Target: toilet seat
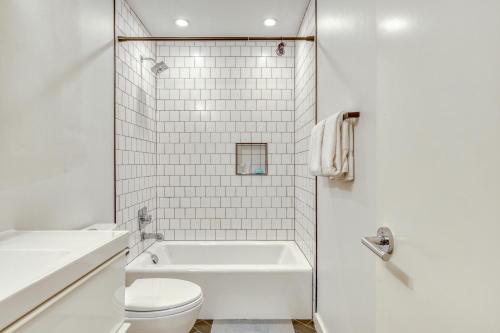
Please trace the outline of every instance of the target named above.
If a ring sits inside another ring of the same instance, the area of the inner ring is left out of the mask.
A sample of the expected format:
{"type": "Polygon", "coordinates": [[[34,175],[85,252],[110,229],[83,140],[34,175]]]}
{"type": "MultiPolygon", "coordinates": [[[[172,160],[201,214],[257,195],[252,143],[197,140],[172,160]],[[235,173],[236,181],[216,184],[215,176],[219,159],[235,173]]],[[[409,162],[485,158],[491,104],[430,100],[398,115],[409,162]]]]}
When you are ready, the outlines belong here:
{"type": "Polygon", "coordinates": [[[125,314],[127,318],[156,318],[174,315],[188,311],[200,305],[203,301],[202,292],[200,287],[192,282],[177,279],[157,278],[152,279],[139,279],[134,281],[125,291],[125,314]]]}
{"type": "Polygon", "coordinates": [[[203,303],[203,299],[201,296],[199,299],[192,303],[179,307],[166,310],[152,311],[133,311],[125,310],[125,317],[131,319],[137,319],[158,318],[171,316],[185,312],[197,307],[203,303]]]}

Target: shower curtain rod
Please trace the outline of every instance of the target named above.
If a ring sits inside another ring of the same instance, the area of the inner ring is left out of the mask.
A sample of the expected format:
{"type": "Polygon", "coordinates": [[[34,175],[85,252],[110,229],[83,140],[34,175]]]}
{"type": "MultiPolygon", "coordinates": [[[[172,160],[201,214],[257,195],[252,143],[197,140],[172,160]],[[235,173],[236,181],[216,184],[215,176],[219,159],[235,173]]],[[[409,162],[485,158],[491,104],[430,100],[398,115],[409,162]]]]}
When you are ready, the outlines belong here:
{"type": "Polygon", "coordinates": [[[225,36],[215,37],[136,37],[118,36],[117,39],[118,42],[136,41],[270,41],[275,40],[298,41],[308,41],[312,42],[315,41],[315,36],[307,36],[303,37],[291,36],[264,36],[258,37],[246,36],[248,37],[240,36],[231,36],[223,37],[225,36]]]}

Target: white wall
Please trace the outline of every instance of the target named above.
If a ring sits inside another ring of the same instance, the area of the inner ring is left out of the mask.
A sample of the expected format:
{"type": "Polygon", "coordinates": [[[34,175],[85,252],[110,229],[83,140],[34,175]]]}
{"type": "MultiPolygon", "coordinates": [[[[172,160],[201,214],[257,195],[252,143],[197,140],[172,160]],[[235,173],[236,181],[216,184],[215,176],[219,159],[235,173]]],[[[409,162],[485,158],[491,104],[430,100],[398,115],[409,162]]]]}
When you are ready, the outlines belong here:
{"type": "Polygon", "coordinates": [[[322,177],[318,177],[318,306],[317,311],[328,333],[373,333],[375,329],[375,262],[372,256],[360,243],[360,236],[375,234],[375,85],[376,81],[375,18],[375,2],[367,0],[318,0],[318,119],[321,120],[338,111],[361,111],[361,117],[355,131],[355,156],[356,160],[355,181],[351,184],[335,184],[322,177]]]}
{"type": "Polygon", "coordinates": [[[1,0],[0,5],[0,154],[0,209],[1,213],[0,230],[11,227],[35,229],[57,228],[62,229],[76,228],[95,221],[113,222],[113,1],[91,0],[1,0]]]}
{"type": "Polygon", "coordinates": [[[500,331],[500,273],[498,239],[500,228],[500,3],[496,0],[472,1],[441,0],[437,1],[377,0],[378,52],[377,156],[377,223],[387,225],[393,230],[396,240],[395,253],[388,264],[373,258],[377,263],[377,333],[451,332],[458,333],[472,332],[495,333],[500,331]]]}
{"type": "MultiPolygon", "coordinates": [[[[294,135],[295,141],[295,182],[295,240],[299,247],[313,267],[315,266],[316,244],[316,184],[315,177],[310,174],[308,166],[309,140],[312,127],[314,127],[316,119],[316,44],[308,41],[297,41],[296,45],[295,60],[295,131],[294,135]]],[[[297,35],[302,36],[316,35],[315,1],[311,0],[297,35]]]]}
{"type": "MultiPolygon", "coordinates": [[[[156,76],[149,70],[154,63],[150,61],[144,61],[141,66],[141,56],[156,59],[156,42],[125,42],[117,44],[116,57],[116,75],[117,79],[116,94],[116,166],[117,170],[116,207],[116,218],[117,228],[121,230],[127,230],[131,232],[129,240],[130,253],[127,257],[128,262],[132,260],[146,248],[155,241],[151,239],[141,242],[137,219],[138,210],[144,207],[148,207],[148,214],[152,215],[154,222],[156,222],[157,191],[156,162],[156,76]]],[[[130,7],[125,0],[116,0],[116,34],[120,36],[151,36],[147,29],[130,7]]],[[[155,223],[146,226],[146,232],[152,232],[155,227],[155,223]]]]}
{"type": "Polygon", "coordinates": [[[319,315],[326,332],[343,333],[402,332],[498,332],[499,275],[496,239],[499,232],[499,180],[500,157],[498,150],[500,119],[499,77],[500,42],[498,38],[500,5],[498,1],[469,2],[439,1],[430,3],[410,1],[318,0],[319,55],[318,60],[318,110],[320,120],[338,108],[350,108],[362,111],[356,135],[356,181],[350,186],[334,186],[321,179],[318,186],[318,259],[319,315]],[[374,235],[379,225],[388,225],[395,232],[396,248],[390,263],[384,263],[358,243],[362,235],[374,235]],[[375,112],[377,116],[375,137],[375,112]]]}

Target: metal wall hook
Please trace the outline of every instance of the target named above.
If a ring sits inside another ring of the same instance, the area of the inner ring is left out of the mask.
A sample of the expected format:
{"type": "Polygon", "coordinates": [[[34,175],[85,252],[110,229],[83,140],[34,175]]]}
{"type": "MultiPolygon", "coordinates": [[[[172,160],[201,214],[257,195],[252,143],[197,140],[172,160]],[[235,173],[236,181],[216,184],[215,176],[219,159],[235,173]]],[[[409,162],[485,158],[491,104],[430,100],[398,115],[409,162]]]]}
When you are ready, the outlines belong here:
{"type": "Polygon", "coordinates": [[[392,231],[387,227],[380,227],[377,231],[377,236],[373,237],[362,237],[361,242],[380,258],[385,261],[389,261],[392,254],[394,250],[394,237],[392,231]]]}

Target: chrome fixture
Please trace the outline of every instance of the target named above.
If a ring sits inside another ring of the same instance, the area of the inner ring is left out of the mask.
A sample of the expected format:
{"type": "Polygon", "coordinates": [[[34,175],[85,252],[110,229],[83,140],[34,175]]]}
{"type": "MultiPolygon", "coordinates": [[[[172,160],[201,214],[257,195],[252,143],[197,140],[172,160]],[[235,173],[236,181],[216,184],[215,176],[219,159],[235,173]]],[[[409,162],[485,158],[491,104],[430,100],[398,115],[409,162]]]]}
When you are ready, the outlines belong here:
{"type": "Polygon", "coordinates": [[[163,240],[164,238],[163,234],[159,233],[148,233],[144,231],[145,227],[150,224],[152,223],[152,215],[150,215],[149,216],[147,207],[142,207],[138,212],[138,219],[139,229],[141,232],[141,241],[148,239],[163,240]]]}
{"type": "Polygon", "coordinates": [[[160,241],[164,240],[164,238],[163,234],[159,233],[147,233],[143,231],[142,233],[141,231],[141,241],[143,241],[149,239],[154,239],[160,241]]]}
{"type": "Polygon", "coordinates": [[[152,215],[148,215],[148,211],[147,207],[142,207],[138,212],[138,216],[139,230],[143,230],[146,226],[152,223],[152,215]]]}
{"type": "Polygon", "coordinates": [[[377,232],[377,236],[373,237],[362,237],[361,242],[366,246],[374,253],[384,261],[389,261],[392,254],[394,250],[394,238],[393,234],[389,228],[385,227],[380,227],[377,232]]]}
{"type": "Polygon", "coordinates": [[[144,252],[150,254],[151,259],[154,264],[158,264],[159,262],[159,257],[155,254],[150,252],[150,251],[146,251],[144,252]]]}
{"type": "Polygon", "coordinates": [[[145,61],[150,61],[154,63],[154,65],[149,69],[156,75],[158,75],[169,68],[165,63],[164,61],[161,61],[157,63],[154,58],[145,57],[141,56],[141,63],[145,61]]]}

